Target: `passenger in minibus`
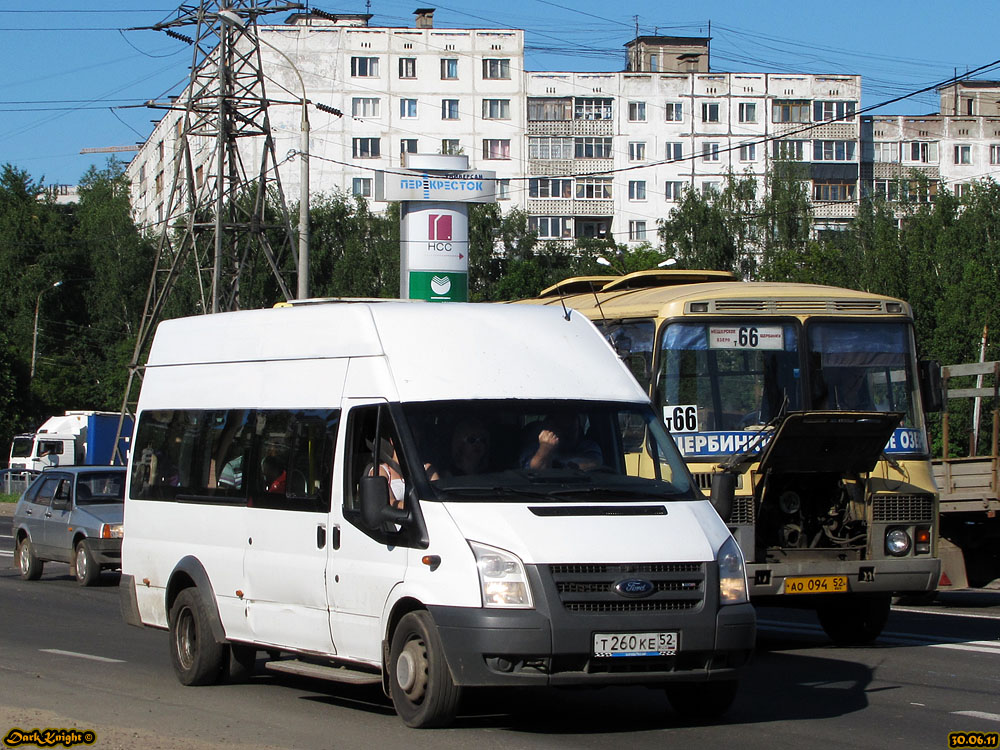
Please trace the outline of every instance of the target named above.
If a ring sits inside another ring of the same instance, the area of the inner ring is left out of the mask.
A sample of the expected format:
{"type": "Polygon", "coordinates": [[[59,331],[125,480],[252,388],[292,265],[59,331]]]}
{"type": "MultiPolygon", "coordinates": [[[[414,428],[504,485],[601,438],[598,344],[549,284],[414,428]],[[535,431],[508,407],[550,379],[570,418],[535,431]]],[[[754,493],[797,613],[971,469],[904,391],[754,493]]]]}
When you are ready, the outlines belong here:
{"type": "MultiPolygon", "coordinates": [[[[460,420],[453,431],[451,446],[451,463],[450,468],[446,473],[450,475],[472,475],[487,472],[490,458],[490,436],[488,430],[480,420],[473,418],[460,420]]],[[[431,480],[435,478],[429,474],[431,480]]]]}
{"type": "Polygon", "coordinates": [[[587,471],[603,464],[602,452],[597,443],[584,437],[582,431],[580,414],[567,414],[553,415],[540,423],[537,435],[522,456],[522,467],[535,470],[554,468],[574,468],[587,471]]]}

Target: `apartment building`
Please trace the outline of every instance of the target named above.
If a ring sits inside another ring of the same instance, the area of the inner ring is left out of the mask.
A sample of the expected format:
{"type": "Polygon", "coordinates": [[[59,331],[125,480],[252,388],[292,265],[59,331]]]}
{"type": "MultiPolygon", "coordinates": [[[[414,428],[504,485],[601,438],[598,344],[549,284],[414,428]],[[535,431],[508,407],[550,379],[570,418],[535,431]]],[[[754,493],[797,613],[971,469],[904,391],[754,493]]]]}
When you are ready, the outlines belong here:
{"type": "MultiPolygon", "coordinates": [[[[287,102],[268,109],[286,197],[294,203],[300,194],[299,167],[292,156],[299,146],[301,79],[310,100],[341,110],[343,118],[311,107],[311,194],[345,191],[371,199],[374,211],[386,208],[374,199],[375,172],[400,167],[402,152],[467,154],[472,168],[496,171],[501,208],[526,210],[531,227],[543,240],[610,236],[622,243],[656,242],[657,222],[667,217],[686,188],[704,192],[721,189],[727,174],[755,176],[762,193],[768,168],[775,159],[802,162],[818,230],[843,228],[855,217],[862,190],[894,192],[911,166],[950,187],[989,173],[1000,157],[1000,84],[969,82],[942,89],[942,116],[860,118],[861,77],[841,75],[712,72],[707,37],[640,36],[626,45],[621,72],[529,72],[524,69],[523,30],[434,28],[433,9],[417,9],[414,28],[369,26],[371,15],[295,13],[282,24],[259,27],[269,98],[287,102]]],[[[137,220],[154,232],[162,226],[181,133],[182,111],[169,110],[128,168],[137,220]]],[[[203,137],[191,140],[193,170],[198,183],[213,175],[214,142],[203,137]]],[[[244,163],[259,161],[260,143],[243,143],[244,163]]]]}

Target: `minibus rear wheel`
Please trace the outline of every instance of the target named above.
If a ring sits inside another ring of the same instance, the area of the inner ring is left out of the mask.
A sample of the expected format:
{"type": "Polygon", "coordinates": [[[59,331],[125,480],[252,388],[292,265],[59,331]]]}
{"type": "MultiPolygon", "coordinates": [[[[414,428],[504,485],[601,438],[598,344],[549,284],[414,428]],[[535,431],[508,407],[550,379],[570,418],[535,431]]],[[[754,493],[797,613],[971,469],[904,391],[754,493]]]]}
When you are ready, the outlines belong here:
{"type": "Polygon", "coordinates": [[[169,628],[172,664],[180,682],[186,686],[215,684],[221,677],[225,659],[228,655],[223,645],[215,642],[205,608],[195,588],[186,588],[180,592],[170,610],[169,619],[169,628]]]}
{"type": "Polygon", "coordinates": [[[395,709],[406,725],[416,728],[445,727],[453,721],[461,695],[461,688],[454,684],[445,660],[440,638],[431,616],[427,611],[415,611],[407,614],[401,619],[392,637],[388,667],[391,696],[395,709]]]}

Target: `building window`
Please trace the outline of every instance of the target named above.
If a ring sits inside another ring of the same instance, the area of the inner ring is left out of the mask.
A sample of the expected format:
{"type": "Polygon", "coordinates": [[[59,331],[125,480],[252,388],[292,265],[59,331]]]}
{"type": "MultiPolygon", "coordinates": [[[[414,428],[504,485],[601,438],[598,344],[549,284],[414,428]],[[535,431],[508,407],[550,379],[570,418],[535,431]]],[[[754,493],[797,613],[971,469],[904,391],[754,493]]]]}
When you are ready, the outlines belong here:
{"type": "Polygon", "coordinates": [[[900,190],[901,199],[913,202],[922,203],[930,203],[935,199],[938,189],[939,183],[935,180],[920,181],[916,180],[909,180],[901,183],[900,190]]]}
{"type": "Polygon", "coordinates": [[[496,196],[497,200],[510,200],[511,197],[510,192],[510,178],[496,179],[496,196]]]}
{"type": "Polygon", "coordinates": [[[441,153],[445,155],[457,155],[461,153],[461,148],[459,139],[443,139],[441,143],[441,153]]]}
{"type": "Polygon", "coordinates": [[[701,183],[701,194],[706,197],[714,195],[718,195],[721,191],[721,181],[705,181],[701,183]]]}
{"type": "Polygon", "coordinates": [[[875,180],[873,183],[873,195],[887,201],[894,202],[899,200],[899,182],[895,180],[875,180]]]}
{"type": "Polygon", "coordinates": [[[909,144],[909,151],[910,161],[925,163],[937,163],[938,159],[938,144],[935,142],[928,142],[914,141],[909,144]]]}
{"type": "Polygon", "coordinates": [[[665,143],[665,157],[666,161],[680,161],[683,156],[683,144],[678,142],[665,143]]]}
{"type": "Polygon", "coordinates": [[[453,80],[458,78],[458,58],[445,58],[441,60],[441,79],[446,80],[453,80]]]}
{"type": "Polygon", "coordinates": [[[895,142],[878,142],[874,144],[874,161],[882,163],[898,163],[900,153],[899,148],[899,144],[895,142]]]}
{"type": "Polygon", "coordinates": [[[990,164],[995,165],[1000,164],[1000,144],[990,144],[990,164]]]}
{"type": "Polygon", "coordinates": [[[443,99],[442,104],[441,118],[444,120],[455,120],[459,119],[459,100],[455,99],[443,99]]]}
{"type": "Polygon", "coordinates": [[[853,161],[855,157],[855,142],[851,141],[837,141],[817,140],[813,142],[813,161],[853,161]]]}
{"type": "Polygon", "coordinates": [[[356,98],[352,98],[352,116],[360,118],[377,118],[380,114],[380,99],[376,98],[356,98]]]}
{"type": "Polygon", "coordinates": [[[351,57],[351,75],[354,77],[379,77],[378,69],[379,57],[351,57]]]}
{"type": "Polygon", "coordinates": [[[629,142],[629,161],[635,162],[644,161],[646,157],[646,142],[629,142]]]}
{"type": "Polygon", "coordinates": [[[636,201],[646,201],[646,181],[629,181],[629,200],[636,201]]]}
{"type": "Polygon", "coordinates": [[[570,137],[528,137],[528,159],[574,159],[575,147],[575,140],[570,137]]]}
{"type": "Polygon", "coordinates": [[[842,121],[853,121],[855,112],[855,102],[851,101],[815,101],[813,104],[813,119],[817,122],[837,120],[842,121]]]}
{"type": "Polygon", "coordinates": [[[852,182],[815,182],[814,187],[813,196],[815,200],[826,202],[835,202],[854,201],[856,192],[856,185],[852,182]]]}
{"type": "Polygon", "coordinates": [[[612,154],[612,138],[608,137],[579,137],[574,139],[575,149],[575,158],[611,158],[612,154]]]}
{"type": "Polygon", "coordinates": [[[510,159],[510,139],[483,139],[483,159],[510,159]]]}
{"type": "Polygon", "coordinates": [[[573,109],[572,98],[529,98],[527,105],[527,120],[532,121],[542,121],[546,122],[563,121],[569,121],[573,119],[573,109]]]}
{"type": "Polygon", "coordinates": [[[563,239],[572,238],[572,219],[569,217],[528,217],[528,227],[529,231],[535,233],[539,239],[563,239]]]}
{"type": "Polygon", "coordinates": [[[364,137],[366,138],[353,138],[353,156],[356,158],[380,158],[380,138],[364,137]]]}
{"type": "Polygon", "coordinates": [[[400,153],[418,153],[418,139],[400,139],[400,153]]]}
{"type": "Polygon", "coordinates": [[[716,102],[702,103],[702,122],[720,122],[720,105],[716,102]]]}
{"type": "Polygon", "coordinates": [[[681,199],[685,184],[685,183],[681,181],[667,181],[665,184],[664,196],[667,201],[676,201],[681,199]]]}
{"type": "Polygon", "coordinates": [[[510,99],[483,99],[483,119],[506,120],[510,119],[510,99]]]}
{"type": "Polygon", "coordinates": [[[550,198],[569,199],[573,196],[571,179],[539,178],[529,179],[529,198],[550,198]]]}
{"type": "Polygon", "coordinates": [[[399,58],[399,78],[404,79],[411,79],[416,78],[416,58],[399,58]]]}
{"type": "Polygon", "coordinates": [[[644,102],[631,101],[628,105],[628,119],[632,122],[644,122],[646,119],[646,103],[644,102]]]}
{"type": "Polygon", "coordinates": [[[748,143],[740,145],[739,150],[739,161],[746,162],[756,161],[756,143],[748,143]]]}
{"type": "Polygon", "coordinates": [[[138,180],[140,183],[144,182],[146,174],[146,164],[141,164],[139,168],[138,176],[138,180]]]}
{"type": "Polygon", "coordinates": [[[659,59],[656,53],[648,55],[648,71],[653,72],[659,72],[659,59]]]}
{"type": "Polygon", "coordinates": [[[154,179],[155,191],[157,193],[161,193],[163,190],[164,180],[164,176],[162,170],[156,174],[154,179]]]}
{"type": "Polygon", "coordinates": [[[629,221],[629,241],[642,241],[646,240],[646,221],[629,221]]]}
{"type": "Polygon", "coordinates": [[[805,141],[795,140],[773,140],[772,153],[773,158],[777,160],[794,161],[802,161],[804,158],[804,151],[805,141]]]}
{"type": "Polygon", "coordinates": [[[612,182],[611,178],[579,178],[576,182],[575,198],[580,199],[608,199],[612,198],[612,182]]]}
{"type": "Polygon", "coordinates": [[[204,169],[203,165],[199,165],[195,171],[195,175],[196,187],[201,187],[204,181],[204,169]]]}
{"type": "Polygon", "coordinates": [[[612,119],[613,113],[612,99],[608,98],[576,98],[574,105],[574,120],[608,120],[612,119]]]}
{"type": "Polygon", "coordinates": [[[773,122],[785,122],[806,123],[810,122],[810,102],[807,100],[777,100],[773,102],[772,117],[773,122]]]}
{"type": "Polygon", "coordinates": [[[511,78],[510,69],[510,59],[495,59],[485,58],[483,61],[483,78],[489,80],[508,80],[511,78]]]}
{"type": "Polygon", "coordinates": [[[682,102],[667,102],[665,105],[665,120],[672,122],[680,122],[683,118],[683,107],[682,102]]]}
{"type": "Polygon", "coordinates": [[[417,99],[404,98],[400,100],[400,117],[404,119],[411,119],[417,117],[417,99]]]}
{"type": "Polygon", "coordinates": [[[586,238],[605,238],[608,233],[609,220],[580,220],[577,225],[577,235],[586,238]]]}
{"type": "Polygon", "coordinates": [[[972,163],[971,152],[971,145],[961,144],[954,146],[954,163],[957,165],[968,165],[972,163]]]}
{"type": "Polygon", "coordinates": [[[373,178],[353,178],[352,185],[352,189],[353,195],[369,198],[373,195],[373,178]]]}
{"type": "Polygon", "coordinates": [[[739,122],[744,123],[757,123],[757,103],[744,103],[739,103],[739,122]]]}
{"type": "Polygon", "coordinates": [[[707,143],[702,143],[702,160],[706,162],[714,162],[719,161],[719,143],[707,143]]]}

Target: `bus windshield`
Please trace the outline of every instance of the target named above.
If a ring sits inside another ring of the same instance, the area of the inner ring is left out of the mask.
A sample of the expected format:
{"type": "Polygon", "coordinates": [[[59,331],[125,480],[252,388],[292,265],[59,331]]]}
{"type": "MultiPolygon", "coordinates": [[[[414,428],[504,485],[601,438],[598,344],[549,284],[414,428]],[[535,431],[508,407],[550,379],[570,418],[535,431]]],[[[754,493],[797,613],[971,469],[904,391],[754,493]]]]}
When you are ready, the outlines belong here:
{"type": "Polygon", "coordinates": [[[726,455],[753,447],[751,435],[784,411],[812,410],[901,412],[906,416],[885,450],[892,453],[924,453],[923,425],[917,403],[912,340],[908,322],[812,321],[802,329],[795,322],[747,319],[699,322],[674,322],[665,326],[660,337],[660,357],[655,400],[685,458],[726,455]]]}
{"type": "Polygon", "coordinates": [[[404,403],[401,407],[419,455],[407,457],[410,466],[422,466],[439,499],[478,502],[503,500],[522,501],[526,497],[557,502],[582,499],[607,501],[666,500],[688,500],[700,497],[674,444],[648,404],[557,400],[507,400],[404,403]]]}

